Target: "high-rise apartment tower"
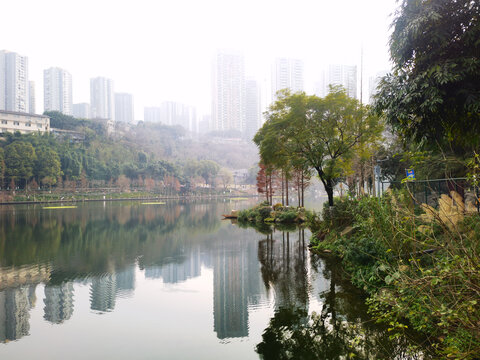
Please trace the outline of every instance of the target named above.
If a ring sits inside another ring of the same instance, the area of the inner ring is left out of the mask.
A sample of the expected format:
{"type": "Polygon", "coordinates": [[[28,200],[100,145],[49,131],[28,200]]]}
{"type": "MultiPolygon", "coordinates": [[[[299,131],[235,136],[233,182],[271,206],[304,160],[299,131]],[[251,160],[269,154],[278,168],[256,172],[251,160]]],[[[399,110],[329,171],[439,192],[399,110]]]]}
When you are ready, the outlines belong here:
{"type": "Polygon", "coordinates": [[[277,58],[272,70],[272,101],[276,101],[276,92],[283,89],[289,89],[293,93],[305,90],[304,89],[304,65],[302,60],[285,58],[277,58]]]}
{"type": "Polygon", "coordinates": [[[121,122],[132,124],[134,123],[134,102],[132,94],[124,93],[115,93],[115,117],[116,121],[121,122]]]}
{"type": "Polygon", "coordinates": [[[223,51],[219,51],[216,56],[214,61],[212,75],[212,130],[222,131],[231,130],[236,130],[243,133],[245,127],[245,108],[246,102],[245,75],[244,60],[243,55],[236,53],[231,53],[223,51]]]}
{"type": "Polygon", "coordinates": [[[91,100],[90,104],[91,108],[91,117],[104,119],[115,120],[115,112],[114,97],[113,80],[102,77],[99,77],[90,79],[90,96],[91,100]]]}
{"type": "Polygon", "coordinates": [[[51,68],[44,70],[44,111],[58,111],[66,115],[73,115],[72,79],[71,74],[66,70],[56,67],[51,67],[51,68]]]}
{"type": "Polygon", "coordinates": [[[28,57],[20,55],[16,53],[5,50],[1,50],[0,53],[0,110],[3,110],[17,112],[29,112],[29,92],[28,69],[28,57]]]}

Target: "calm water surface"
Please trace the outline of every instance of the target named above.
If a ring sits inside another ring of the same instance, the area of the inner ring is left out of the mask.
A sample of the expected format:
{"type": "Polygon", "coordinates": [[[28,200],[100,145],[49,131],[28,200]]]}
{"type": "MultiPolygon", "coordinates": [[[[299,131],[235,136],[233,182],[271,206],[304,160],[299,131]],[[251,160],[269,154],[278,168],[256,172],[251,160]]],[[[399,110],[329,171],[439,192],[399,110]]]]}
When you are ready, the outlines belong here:
{"type": "Polygon", "coordinates": [[[253,202],[171,202],[164,205],[145,205],[140,202],[96,202],[81,204],[75,209],[45,209],[40,205],[0,207],[0,359],[259,359],[335,359],[354,354],[359,358],[405,358],[402,341],[390,342],[385,330],[374,325],[366,314],[362,295],[343,280],[338,265],[312,256],[307,249],[309,233],[305,230],[276,231],[272,234],[264,234],[220,220],[222,213],[228,213],[231,209],[251,206],[253,202]]]}

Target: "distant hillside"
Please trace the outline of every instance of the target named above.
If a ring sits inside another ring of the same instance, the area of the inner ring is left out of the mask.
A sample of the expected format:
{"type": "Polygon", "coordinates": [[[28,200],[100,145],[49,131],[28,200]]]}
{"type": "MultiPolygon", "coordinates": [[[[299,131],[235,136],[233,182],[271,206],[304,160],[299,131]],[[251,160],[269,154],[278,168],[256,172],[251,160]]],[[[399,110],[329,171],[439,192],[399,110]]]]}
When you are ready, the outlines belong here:
{"type": "Polygon", "coordinates": [[[51,128],[62,130],[49,134],[38,134],[34,133],[26,135],[6,133],[0,136],[4,139],[0,144],[0,185],[1,189],[17,187],[23,188],[34,181],[33,188],[39,185],[54,186],[75,182],[82,186],[99,186],[110,184],[123,187],[127,187],[131,185],[165,189],[175,192],[182,191],[192,191],[199,183],[214,187],[220,183],[228,184],[232,176],[231,170],[252,168],[258,160],[255,146],[246,142],[213,138],[194,139],[186,137],[184,128],[159,124],[138,123],[138,125],[118,124],[99,119],[95,120],[79,119],[56,112],[47,112],[51,119],[51,128]]]}

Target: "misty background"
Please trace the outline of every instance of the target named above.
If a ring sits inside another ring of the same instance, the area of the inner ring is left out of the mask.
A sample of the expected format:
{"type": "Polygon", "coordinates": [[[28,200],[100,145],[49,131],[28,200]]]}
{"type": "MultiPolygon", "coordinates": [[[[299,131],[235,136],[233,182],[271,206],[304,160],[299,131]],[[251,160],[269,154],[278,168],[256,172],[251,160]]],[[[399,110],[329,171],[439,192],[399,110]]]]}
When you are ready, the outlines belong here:
{"type": "MultiPolygon", "coordinates": [[[[357,65],[357,78],[361,76],[361,55],[363,46],[363,84],[364,100],[368,95],[368,78],[389,69],[388,47],[389,25],[396,6],[395,0],[343,1],[239,1],[209,0],[200,2],[192,0],[168,1],[136,0],[105,1],[17,0],[2,3],[2,12],[4,16],[0,25],[0,47],[29,57],[29,79],[36,82],[37,113],[43,113],[43,70],[52,67],[62,67],[73,75],[73,103],[90,102],[90,78],[100,76],[114,79],[115,92],[126,92],[134,95],[135,107],[135,120],[143,120],[144,107],[156,106],[166,101],[175,101],[196,107],[198,118],[210,114],[212,101],[212,61],[217,51],[224,48],[244,55],[246,75],[257,80],[261,88],[262,112],[271,102],[271,68],[278,56],[304,60],[305,92],[312,93],[324,70],[331,64],[357,65]]],[[[360,93],[360,79],[357,80],[357,93],[360,93]]]]}

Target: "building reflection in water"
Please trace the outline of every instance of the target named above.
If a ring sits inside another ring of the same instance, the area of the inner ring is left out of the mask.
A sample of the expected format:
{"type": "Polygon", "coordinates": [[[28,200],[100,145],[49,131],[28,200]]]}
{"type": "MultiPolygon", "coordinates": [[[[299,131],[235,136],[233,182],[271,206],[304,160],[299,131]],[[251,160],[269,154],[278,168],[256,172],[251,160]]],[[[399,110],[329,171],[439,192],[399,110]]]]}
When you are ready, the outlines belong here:
{"type": "Polygon", "coordinates": [[[102,312],[106,312],[114,310],[115,306],[116,294],[117,287],[116,280],[116,274],[114,273],[112,274],[107,274],[94,278],[92,281],[90,289],[90,305],[91,310],[102,312]]]}
{"type": "Polygon", "coordinates": [[[265,295],[261,291],[258,260],[256,259],[257,241],[253,239],[250,233],[229,228],[222,228],[223,233],[218,236],[213,246],[209,261],[213,269],[214,292],[213,296],[214,310],[214,329],[219,339],[242,337],[247,337],[249,332],[248,325],[249,317],[248,313],[249,307],[258,303],[260,298],[265,295]]]}
{"type": "Polygon", "coordinates": [[[195,247],[189,254],[165,259],[164,258],[161,265],[152,265],[145,267],[145,277],[152,279],[162,279],[164,283],[168,283],[173,284],[185,281],[191,278],[197,277],[201,275],[201,252],[199,247],[195,247]]]}
{"type": "Polygon", "coordinates": [[[123,298],[133,296],[135,288],[135,284],[136,280],[135,275],[135,271],[136,267],[135,264],[131,264],[126,269],[116,272],[116,292],[118,296],[123,298]]]}
{"type": "Polygon", "coordinates": [[[36,298],[35,293],[36,285],[27,285],[18,287],[6,289],[0,292],[0,342],[4,342],[17,340],[25,336],[29,335],[30,326],[29,322],[30,316],[29,311],[35,306],[36,298]]]}
{"type": "Polygon", "coordinates": [[[90,288],[90,306],[91,310],[102,312],[107,312],[115,310],[116,297],[127,297],[133,295],[135,287],[135,265],[129,265],[126,269],[108,274],[103,274],[97,277],[93,278],[90,288]]]}
{"type": "Polygon", "coordinates": [[[49,266],[41,266],[26,266],[19,268],[12,267],[4,268],[0,268],[0,342],[4,342],[16,340],[28,335],[30,327],[29,323],[30,315],[30,310],[35,307],[36,301],[36,295],[35,291],[38,283],[49,281],[51,271],[49,266]]]}
{"type": "Polygon", "coordinates": [[[72,317],[74,306],[74,297],[73,299],[74,290],[72,282],[65,282],[60,285],[46,285],[44,289],[45,294],[44,303],[45,304],[44,311],[44,319],[55,324],[60,324],[72,317]]]}

